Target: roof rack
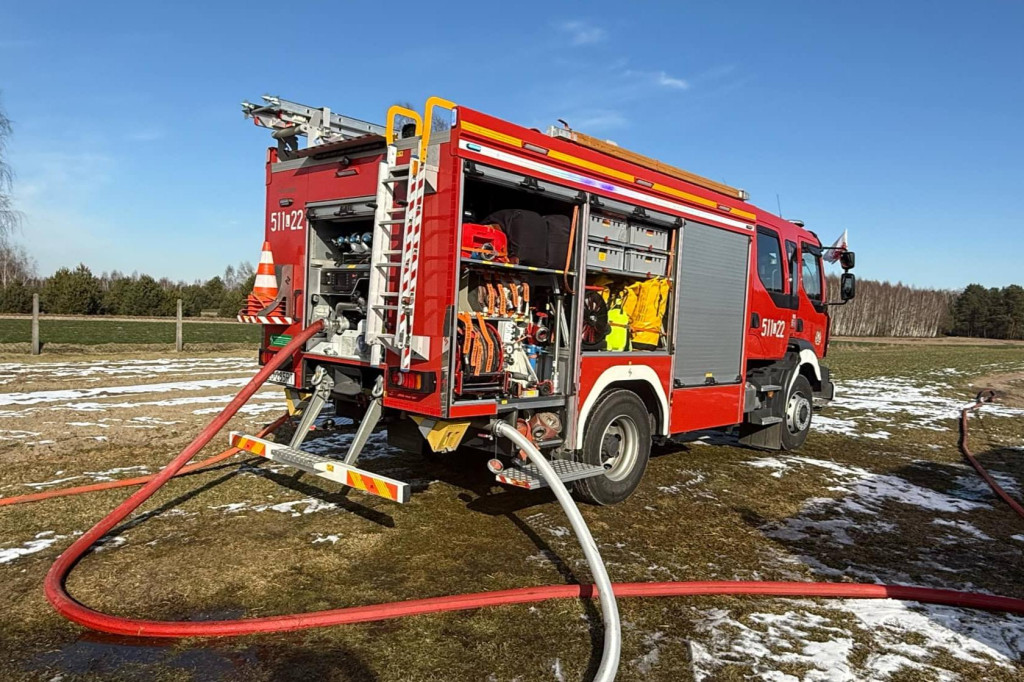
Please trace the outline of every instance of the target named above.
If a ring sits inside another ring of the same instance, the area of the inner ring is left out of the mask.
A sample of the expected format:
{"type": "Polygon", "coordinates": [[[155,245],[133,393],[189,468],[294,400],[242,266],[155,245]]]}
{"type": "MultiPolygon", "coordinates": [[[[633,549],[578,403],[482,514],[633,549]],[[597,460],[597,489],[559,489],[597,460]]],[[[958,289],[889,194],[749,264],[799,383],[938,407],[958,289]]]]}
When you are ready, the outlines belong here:
{"type": "Polygon", "coordinates": [[[307,136],[307,147],[359,137],[369,134],[384,136],[385,130],[383,126],[332,113],[328,107],[317,108],[293,102],[269,95],[262,95],[265,104],[258,104],[247,101],[242,102],[243,115],[247,118],[252,118],[257,126],[270,128],[282,152],[294,153],[299,149],[297,137],[307,136]]]}
{"type": "Polygon", "coordinates": [[[649,157],[624,149],[613,143],[601,140],[574,130],[552,126],[548,131],[548,136],[566,139],[577,144],[614,157],[702,187],[739,200],[747,200],[750,196],[745,190],[732,187],[658,161],[649,157]]]}

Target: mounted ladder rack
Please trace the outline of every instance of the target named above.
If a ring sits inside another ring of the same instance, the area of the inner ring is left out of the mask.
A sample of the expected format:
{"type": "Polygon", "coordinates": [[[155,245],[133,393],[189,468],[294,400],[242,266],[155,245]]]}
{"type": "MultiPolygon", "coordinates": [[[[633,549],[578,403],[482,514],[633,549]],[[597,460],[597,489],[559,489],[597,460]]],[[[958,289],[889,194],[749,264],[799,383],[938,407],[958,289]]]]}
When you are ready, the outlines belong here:
{"type": "Polygon", "coordinates": [[[423,206],[428,184],[427,154],[429,149],[430,129],[424,130],[423,121],[432,121],[434,107],[453,109],[455,104],[435,97],[427,100],[424,118],[412,110],[396,105],[389,109],[385,134],[388,145],[386,157],[379,167],[369,288],[366,340],[371,346],[371,365],[382,365],[385,346],[400,356],[400,370],[409,371],[413,353],[423,360],[429,355],[429,337],[413,335],[416,285],[418,277],[420,238],[423,219],[423,206]],[[415,135],[398,141],[395,134],[395,119],[400,116],[413,121],[415,125],[415,135]],[[400,151],[408,150],[408,163],[399,163],[400,151]]]}
{"type": "Polygon", "coordinates": [[[278,140],[279,150],[284,156],[299,150],[298,136],[307,137],[307,147],[359,137],[366,135],[384,135],[385,130],[383,126],[332,113],[328,107],[317,108],[293,102],[269,95],[262,95],[265,105],[244,101],[241,106],[245,117],[252,118],[255,125],[272,129],[272,136],[278,140]]]}

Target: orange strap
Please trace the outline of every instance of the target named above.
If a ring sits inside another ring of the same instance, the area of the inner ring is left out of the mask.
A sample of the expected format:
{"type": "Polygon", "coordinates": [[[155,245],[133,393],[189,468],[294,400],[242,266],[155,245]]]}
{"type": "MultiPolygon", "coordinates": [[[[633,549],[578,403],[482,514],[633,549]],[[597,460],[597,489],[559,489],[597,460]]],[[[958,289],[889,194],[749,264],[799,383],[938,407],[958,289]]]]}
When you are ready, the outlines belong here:
{"type": "Polygon", "coordinates": [[[463,355],[467,355],[470,352],[472,343],[471,334],[471,327],[472,323],[469,313],[458,313],[458,320],[463,323],[463,342],[462,351],[463,355]]]}
{"type": "MultiPolygon", "coordinates": [[[[480,331],[480,335],[484,344],[486,345],[488,358],[491,361],[487,364],[491,365],[495,364],[494,346],[486,327],[486,323],[482,314],[477,313],[476,316],[480,331]]],[[[491,371],[489,366],[484,371],[491,371]]]]}
{"type": "Polygon", "coordinates": [[[569,272],[572,256],[574,249],[574,244],[577,224],[579,216],[579,204],[574,204],[571,220],[571,224],[568,247],[566,257],[563,276],[563,281],[566,290],[569,295],[573,295],[574,291],[569,284],[569,272]]]}

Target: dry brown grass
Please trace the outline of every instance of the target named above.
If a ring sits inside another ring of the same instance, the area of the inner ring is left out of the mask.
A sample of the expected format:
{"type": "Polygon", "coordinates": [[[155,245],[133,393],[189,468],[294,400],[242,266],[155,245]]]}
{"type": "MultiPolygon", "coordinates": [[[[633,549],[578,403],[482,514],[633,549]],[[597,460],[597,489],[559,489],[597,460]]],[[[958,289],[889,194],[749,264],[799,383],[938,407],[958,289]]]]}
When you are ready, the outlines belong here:
{"type": "MultiPolygon", "coordinates": [[[[336,485],[240,458],[214,470],[172,481],[144,506],[142,517],[113,533],[124,538],[85,558],[68,582],[71,593],[86,604],[114,613],[148,618],[187,619],[268,615],[484,590],[589,580],[584,560],[551,494],[515,492],[496,486],[477,455],[459,453],[432,463],[407,454],[367,460],[368,469],[419,482],[410,504],[401,506],[357,493],[342,494],[336,485]],[[287,512],[256,508],[307,499],[337,506],[305,514],[305,502],[287,512]],[[223,506],[245,504],[233,513],[223,506]]],[[[151,642],[99,637],[64,621],[49,608],[41,594],[41,579],[57,553],[128,494],[125,490],[0,509],[0,548],[51,531],[65,537],[48,549],[0,565],[4,617],[0,627],[0,653],[8,678],[61,679],[446,679],[554,679],[556,668],[569,680],[586,678],[595,670],[602,636],[596,604],[565,601],[232,640],[151,642]]],[[[794,467],[779,479],[748,463],[767,454],[725,445],[686,443],[658,449],[639,492],[620,506],[582,508],[615,581],[823,578],[801,555],[840,573],[852,567],[924,582],[961,585],[1024,596],[1009,575],[1019,573],[1021,556],[1009,536],[1021,528],[997,506],[962,515],[994,541],[939,546],[945,532],[918,508],[893,501],[881,509],[892,530],[853,529],[856,545],[835,545],[826,534],[791,542],[767,536],[765,531],[806,515],[807,500],[845,497],[821,467],[794,467]],[[912,562],[920,556],[938,558],[955,573],[943,574],[912,562]]],[[[701,641],[709,609],[727,609],[734,621],[759,629],[754,613],[783,613],[796,607],[787,601],[718,598],[621,601],[625,641],[620,679],[690,680],[691,640],[701,641]]],[[[42,451],[16,445],[1,451],[0,495],[24,491],[26,482],[50,480],[60,471],[75,473],[143,463],[155,471],[208,419],[185,408],[162,410],[159,416],[180,422],[155,438],[125,429],[111,432],[110,441],[81,449],[72,440],[42,451]]],[[[930,489],[955,490],[961,473],[952,431],[901,430],[896,422],[888,442],[814,433],[800,454],[899,478],[930,489]]],[[[837,350],[832,364],[847,377],[975,361],[981,355],[998,362],[1024,361],[1022,350],[982,349],[966,357],[908,355],[895,346],[884,358],[837,350]]],[[[1020,437],[1020,421],[982,418],[975,429],[975,448],[993,468],[1024,480],[1020,456],[999,447],[1020,437]]],[[[813,604],[803,607],[856,634],[851,664],[877,653],[875,640],[843,612],[813,604]]],[[[1020,671],[940,657],[931,662],[968,679],[1022,679],[1020,671]]],[[[751,679],[750,665],[740,662],[716,670],[714,680],[751,679]]],[[[798,676],[808,672],[805,664],[779,664],[776,669],[798,676]]],[[[824,642],[835,633],[818,627],[807,638],[824,642]]],[[[71,427],[58,423],[47,427],[57,436],[71,427]]],[[[240,418],[244,429],[266,419],[240,418]]]]}

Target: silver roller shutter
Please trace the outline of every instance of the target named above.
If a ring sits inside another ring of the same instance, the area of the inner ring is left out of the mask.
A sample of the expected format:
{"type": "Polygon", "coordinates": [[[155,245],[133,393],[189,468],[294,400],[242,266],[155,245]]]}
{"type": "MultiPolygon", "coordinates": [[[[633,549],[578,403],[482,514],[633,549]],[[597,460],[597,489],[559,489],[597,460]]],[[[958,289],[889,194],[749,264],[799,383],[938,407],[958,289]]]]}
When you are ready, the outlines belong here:
{"type": "Polygon", "coordinates": [[[682,230],[677,278],[677,318],[674,369],[675,386],[736,383],[741,380],[743,336],[746,330],[745,312],[750,241],[750,236],[687,220],[682,230]]]}

